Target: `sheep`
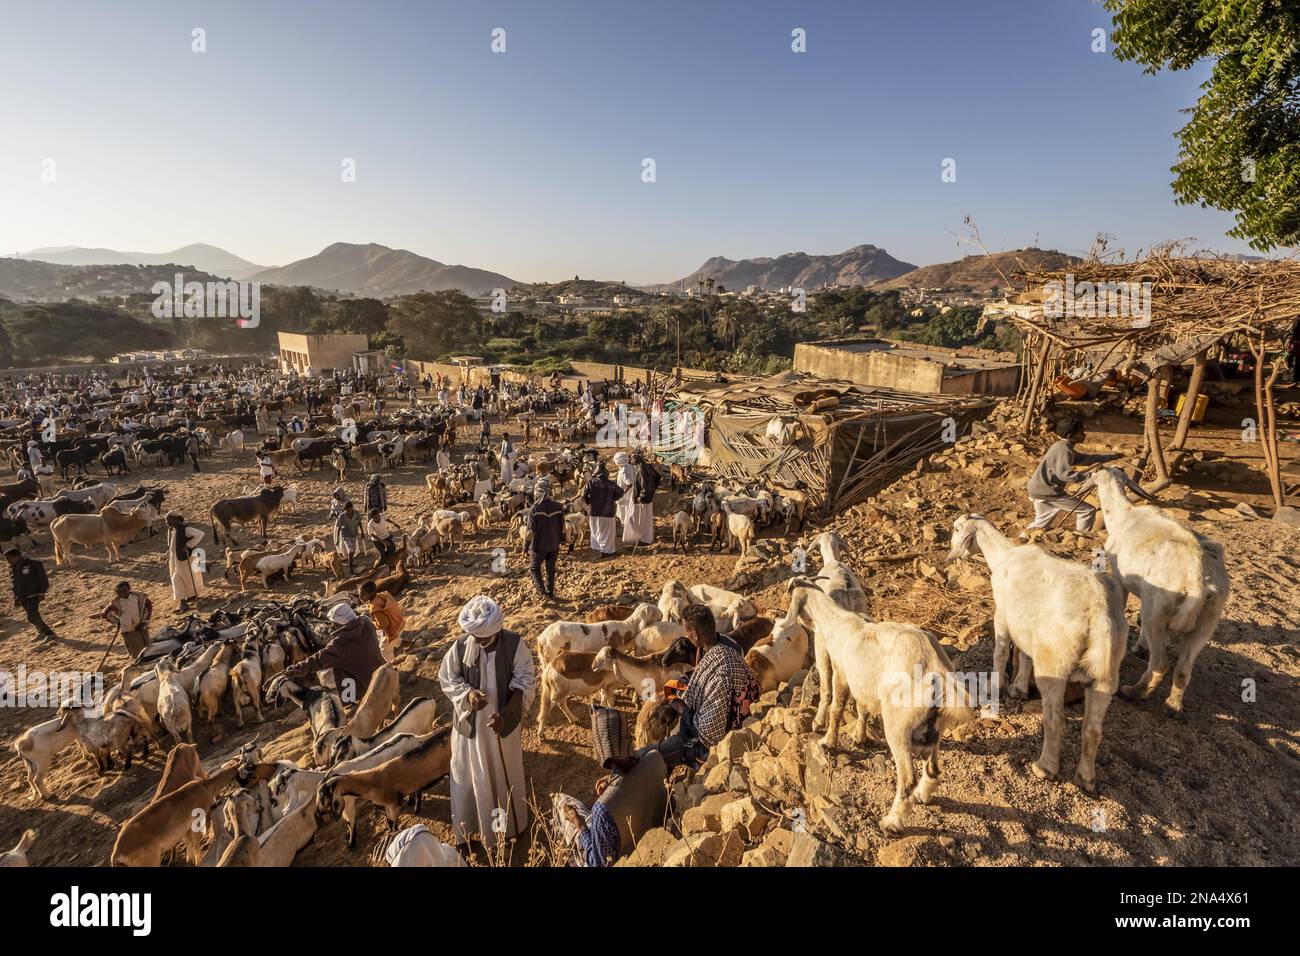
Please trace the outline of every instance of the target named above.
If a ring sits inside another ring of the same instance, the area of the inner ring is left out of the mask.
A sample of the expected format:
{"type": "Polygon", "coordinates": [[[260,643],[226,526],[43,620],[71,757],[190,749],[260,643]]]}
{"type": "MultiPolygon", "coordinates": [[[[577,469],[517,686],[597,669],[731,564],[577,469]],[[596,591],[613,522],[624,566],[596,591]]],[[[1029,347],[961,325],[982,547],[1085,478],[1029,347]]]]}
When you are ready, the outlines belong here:
{"type": "Polygon", "coordinates": [[[346,728],[338,735],[329,759],[330,765],[336,765],[342,761],[369,753],[401,734],[423,735],[433,730],[437,712],[437,702],[431,697],[418,697],[411,700],[393,720],[376,732],[367,736],[356,735],[346,728]]]}
{"type": "Polygon", "coordinates": [[[122,824],[110,857],[110,865],[160,867],[163,852],[183,841],[186,846],[187,857],[194,866],[200,864],[202,830],[196,832],[193,823],[198,814],[210,816],[221,790],[235,782],[243,787],[253,780],[268,780],[277,768],[276,764],[253,764],[242,755],[236,763],[207,778],[190,782],[146,806],[122,824]]]}
{"type": "Polygon", "coordinates": [[[6,868],[29,867],[27,853],[34,844],[38,834],[35,829],[27,829],[23,833],[18,843],[13,849],[0,854],[0,868],[6,868]]]}
{"type": "MultiPolygon", "coordinates": [[[[443,728],[427,735],[409,750],[371,769],[333,773],[323,781],[317,795],[316,808],[321,817],[339,816],[347,797],[365,800],[383,808],[392,831],[397,829],[401,801],[405,796],[415,795],[414,812],[419,813],[422,792],[450,774],[451,752],[451,728],[443,728]]],[[[348,835],[349,847],[355,843],[355,826],[350,826],[348,835]]]]}
{"type": "Polygon", "coordinates": [[[869,604],[866,592],[859,578],[843,561],[845,546],[843,540],[833,532],[823,532],[814,539],[814,544],[820,552],[822,559],[822,568],[819,577],[827,583],[821,589],[843,608],[864,615],[869,614],[869,604]]]}
{"type": "MultiPolygon", "coordinates": [[[[872,623],[840,606],[804,579],[790,580],[791,601],[784,620],[816,630],[816,656],[822,691],[814,725],[827,727],[821,745],[829,749],[837,744],[839,725],[850,694],[861,714],[879,713],[896,769],[896,793],[889,811],[879,822],[883,833],[901,833],[913,801],[928,803],[939,775],[938,750],[943,731],[960,725],[976,717],[966,689],[953,678],[951,665],[939,644],[923,631],[910,625],[888,622],[872,623]],[[925,755],[918,784],[913,757],[925,755]],[[937,702],[932,698],[938,683],[943,696],[937,702]]],[[[858,721],[859,743],[865,738],[865,721],[858,721]]]]}
{"type": "Polygon", "coordinates": [[[680,510],[673,514],[671,521],[672,539],[672,547],[674,551],[680,546],[683,554],[689,553],[689,549],[691,533],[691,521],[689,513],[684,510],[680,510]]]}
{"type": "Polygon", "coordinates": [[[633,612],[635,606],[628,604],[603,604],[589,612],[585,618],[585,623],[598,623],[611,620],[618,621],[626,620],[633,612]]]}
{"type": "Polygon", "coordinates": [[[76,742],[78,738],[76,726],[58,716],[29,728],[18,737],[15,743],[15,750],[26,768],[29,785],[37,798],[43,801],[50,801],[54,798],[43,783],[55,755],[76,742]]]}
{"type": "Polygon", "coordinates": [[[238,725],[243,728],[244,724],[242,709],[245,704],[252,703],[258,722],[264,719],[261,707],[260,690],[262,682],[262,666],[258,642],[253,638],[244,642],[238,662],[230,669],[229,688],[238,725]]]}
{"type": "Polygon", "coordinates": [[[783,619],[777,622],[771,634],[754,645],[745,655],[746,663],[756,676],[762,693],[776,689],[805,667],[809,646],[809,633],[802,625],[783,619]]]}
{"type": "Polygon", "coordinates": [[[282,572],[286,581],[291,579],[292,567],[305,546],[296,543],[282,553],[269,553],[257,558],[249,568],[247,558],[240,561],[240,583],[241,591],[245,589],[247,577],[251,577],[254,570],[261,577],[263,589],[269,589],[271,576],[282,572]],[[246,576],[246,566],[249,570],[246,576]]]}
{"type": "Polygon", "coordinates": [[[757,607],[748,599],[738,593],[704,584],[691,585],[688,591],[693,603],[707,605],[714,615],[718,628],[724,632],[732,630],[745,620],[757,616],[757,607]]]}
{"type": "Polygon", "coordinates": [[[569,708],[567,697],[590,698],[600,693],[604,707],[612,705],[612,689],[625,685],[615,670],[595,670],[596,652],[570,652],[564,651],[546,660],[542,665],[539,683],[541,692],[537,728],[539,738],[544,739],[546,720],[552,705],[557,705],[572,724],[581,723],[569,708]]]}
{"type": "Polygon", "coordinates": [[[662,665],[657,656],[638,657],[621,652],[611,647],[603,647],[596,655],[591,664],[593,671],[613,671],[621,682],[633,688],[643,701],[658,696],[664,685],[676,672],[662,665]]]}
{"type": "Polygon", "coordinates": [[[677,639],[685,635],[685,627],[676,621],[660,621],[643,628],[635,637],[635,648],[637,653],[641,655],[665,652],[677,639]]]}
{"type": "Polygon", "coordinates": [[[235,649],[232,643],[226,642],[221,648],[217,656],[205,671],[199,676],[196,686],[196,696],[201,719],[207,722],[214,732],[213,740],[219,739],[220,729],[217,720],[220,709],[220,700],[229,687],[231,664],[235,649]]]}
{"type": "Polygon", "coordinates": [[[637,633],[646,625],[653,622],[652,618],[659,610],[652,605],[641,605],[624,621],[606,621],[595,624],[588,624],[580,622],[556,621],[548,625],[537,637],[538,657],[544,662],[564,651],[592,653],[607,645],[624,648],[632,644],[637,633]]]}
{"type": "Polygon", "coordinates": [[[678,723],[680,716],[672,705],[653,697],[642,704],[635,724],[634,735],[634,747],[639,750],[649,745],[659,743],[671,734],[678,723]]]}
{"type": "Polygon", "coordinates": [[[1167,669],[1166,643],[1170,634],[1182,635],[1182,647],[1174,672],[1171,690],[1165,702],[1166,712],[1174,716],[1182,712],[1184,696],[1196,659],[1217,628],[1230,587],[1222,545],[1187,529],[1157,508],[1132,506],[1124,490],[1136,486],[1118,467],[1100,468],[1092,478],[1104,513],[1107,536],[1105,545],[1126,592],[1137,596],[1140,603],[1140,643],[1149,649],[1148,669],[1136,683],[1119,687],[1121,697],[1145,699],[1158,687],[1167,669]]]}
{"type": "Polygon", "coordinates": [[[695,602],[685,587],[679,581],[671,580],[664,584],[658,604],[663,620],[680,622],[682,613],[686,607],[695,602]]]}
{"type": "Polygon", "coordinates": [[[1000,680],[1012,642],[1021,652],[1022,662],[1011,696],[1026,697],[1031,666],[1043,701],[1043,749],[1030,769],[1038,779],[1053,779],[1058,772],[1065,689],[1070,679],[1090,681],[1086,692],[1081,754],[1075,778],[1085,792],[1096,794],[1095,763],[1105,713],[1118,684],[1128,630],[1124,594],[1116,576],[1051,555],[1034,544],[1014,545],[988,521],[979,515],[960,516],[954,524],[949,561],[977,550],[988,562],[995,605],[993,670],[1000,680]]]}

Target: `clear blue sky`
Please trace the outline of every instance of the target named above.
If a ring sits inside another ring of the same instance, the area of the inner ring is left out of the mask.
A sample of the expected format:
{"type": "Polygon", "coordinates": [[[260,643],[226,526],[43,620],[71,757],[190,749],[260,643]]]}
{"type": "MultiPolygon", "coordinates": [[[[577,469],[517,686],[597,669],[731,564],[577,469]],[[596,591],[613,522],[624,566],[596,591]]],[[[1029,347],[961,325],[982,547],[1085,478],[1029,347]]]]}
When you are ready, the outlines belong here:
{"type": "Polygon", "coordinates": [[[795,252],[828,253],[869,242],[918,265],[959,257],[963,215],[972,215],[991,249],[1041,245],[1081,254],[1102,231],[1131,253],[1154,242],[1189,236],[1222,251],[1248,251],[1227,236],[1229,214],[1174,205],[1169,185],[1181,110],[1192,104],[1208,69],[1154,76],[1090,50],[1092,29],[1110,25],[1102,6],[1086,0],[692,0],[606,0],[286,2],[79,2],[2,0],[5,94],[0,103],[0,251],[75,244],[154,252],[203,240],[262,264],[284,264],[338,241],[379,243],[532,281],[580,275],[639,283],[677,279],[714,254],[735,258],[795,252]],[[191,30],[206,29],[207,53],[191,53],[191,30]],[[791,52],[791,29],[807,31],[807,53],[791,52]],[[956,159],[957,182],[941,183],[940,163],[956,159]],[[490,51],[492,29],[506,30],[506,53],[490,51]],[[343,159],[356,159],[357,182],[341,182],[343,159]],[[640,180],[645,156],[657,163],[657,183],[640,180]],[[46,159],[55,160],[55,183],[41,181],[46,159]]]}

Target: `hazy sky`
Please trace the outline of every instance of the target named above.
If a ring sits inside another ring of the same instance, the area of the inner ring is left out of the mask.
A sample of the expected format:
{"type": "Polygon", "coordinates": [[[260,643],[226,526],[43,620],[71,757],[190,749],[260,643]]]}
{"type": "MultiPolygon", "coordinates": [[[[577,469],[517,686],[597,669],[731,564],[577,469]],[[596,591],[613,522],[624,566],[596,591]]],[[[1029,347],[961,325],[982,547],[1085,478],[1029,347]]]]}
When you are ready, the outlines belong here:
{"type": "Polygon", "coordinates": [[[1132,253],[1154,242],[1185,236],[1222,251],[1248,251],[1226,235],[1228,214],[1174,205],[1169,184],[1177,150],[1174,135],[1208,70],[1154,76],[1090,50],[1093,28],[1110,26],[1101,5],[1083,0],[631,0],[212,2],[0,0],[6,94],[0,101],[0,251],[75,244],[155,253],[202,240],[266,265],[285,264],[338,241],[380,243],[530,281],[580,275],[635,283],[675,280],[708,258],[832,252],[869,242],[918,265],[959,257],[963,215],[972,214],[990,248],[1051,247],[1082,254],[1100,231],[1132,253]],[[791,52],[794,28],[806,30],[807,53],[791,52]],[[956,159],[956,183],[941,182],[943,159],[956,159]],[[206,30],[206,53],[191,52],[193,29],[206,30]],[[493,29],[505,29],[506,53],[491,52],[493,29]],[[657,182],[642,182],[642,160],[655,159],[657,182]],[[356,162],[356,182],[342,182],[343,161],[356,162]]]}

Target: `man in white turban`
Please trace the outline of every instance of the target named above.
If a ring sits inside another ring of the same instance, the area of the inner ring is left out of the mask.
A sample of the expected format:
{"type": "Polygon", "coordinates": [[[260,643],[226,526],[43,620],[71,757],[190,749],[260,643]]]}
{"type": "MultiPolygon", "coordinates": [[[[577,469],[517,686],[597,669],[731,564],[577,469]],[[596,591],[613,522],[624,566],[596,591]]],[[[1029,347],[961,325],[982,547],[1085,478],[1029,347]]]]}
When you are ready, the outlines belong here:
{"type": "Polygon", "coordinates": [[[504,628],[502,611],[493,599],[479,594],[461,609],[458,622],[464,634],[444,655],[439,670],[439,684],[453,706],[453,722],[450,797],[454,841],[461,846],[476,837],[489,849],[526,831],[529,821],[521,736],[521,719],[535,696],[536,678],[532,653],[520,635],[504,628]]]}

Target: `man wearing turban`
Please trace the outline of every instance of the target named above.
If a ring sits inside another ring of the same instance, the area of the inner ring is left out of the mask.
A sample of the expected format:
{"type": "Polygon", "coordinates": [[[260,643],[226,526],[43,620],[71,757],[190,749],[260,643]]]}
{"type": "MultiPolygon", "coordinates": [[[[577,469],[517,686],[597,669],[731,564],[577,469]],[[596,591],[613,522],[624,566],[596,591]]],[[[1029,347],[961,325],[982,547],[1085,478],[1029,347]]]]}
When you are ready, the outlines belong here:
{"type": "Polygon", "coordinates": [[[464,633],[445,654],[439,669],[439,684],[453,706],[453,721],[450,798],[454,842],[461,845],[476,837],[489,849],[526,831],[529,821],[521,735],[522,717],[535,696],[536,678],[532,655],[521,635],[503,628],[503,614],[494,600],[482,594],[471,599],[460,611],[458,623],[464,633]]]}

